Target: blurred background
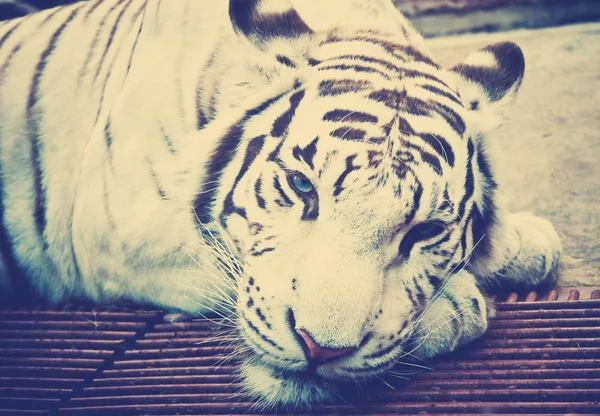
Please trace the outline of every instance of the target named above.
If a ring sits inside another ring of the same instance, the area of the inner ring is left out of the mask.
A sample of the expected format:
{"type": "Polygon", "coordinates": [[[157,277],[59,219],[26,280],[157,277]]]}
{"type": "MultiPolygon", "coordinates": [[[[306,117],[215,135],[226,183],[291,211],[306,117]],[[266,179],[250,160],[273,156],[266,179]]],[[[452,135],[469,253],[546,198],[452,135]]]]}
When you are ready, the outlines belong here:
{"type": "MultiPolygon", "coordinates": [[[[395,0],[397,7],[404,12],[427,37],[478,32],[491,32],[522,28],[541,28],[583,22],[600,21],[600,0],[395,0]]],[[[0,20],[21,16],[34,11],[74,2],[74,0],[0,0],[0,20]]]]}

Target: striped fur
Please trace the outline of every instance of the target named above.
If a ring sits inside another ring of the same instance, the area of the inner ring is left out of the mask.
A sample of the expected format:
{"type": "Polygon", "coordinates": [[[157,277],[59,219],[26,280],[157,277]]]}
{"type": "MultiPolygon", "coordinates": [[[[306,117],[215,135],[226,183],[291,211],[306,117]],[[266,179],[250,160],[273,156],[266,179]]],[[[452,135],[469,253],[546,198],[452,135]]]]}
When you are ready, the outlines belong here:
{"type": "Polygon", "coordinates": [[[0,279],[4,301],[25,294],[54,303],[77,300],[106,304],[126,300],[192,313],[228,313],[251,352],[241,371],[246,387],[269,404],[300,404],[334,399],[346,381],[379,375],[409,354],[426,358],[447,352],[481,335],[486,330],[489,306],[480,289],[491,280],[533,286],[553,277],[561,247],[552,225],[527,213],[508,214],[497,201],[493,171],[485,149],[488,136],[502,120],[524,76],[524,57],[516,44],[492,44],[449,71],[437,65],[423,46],[422,39],[389,0],[299,2],[295,10],[287,0],[232,0],[228,3],[202,0],[91,0],[0,24],[0,279]],[[308,361],[300,328],[323,348],[351,348],[351,355],[319,365],[308,361]]]}

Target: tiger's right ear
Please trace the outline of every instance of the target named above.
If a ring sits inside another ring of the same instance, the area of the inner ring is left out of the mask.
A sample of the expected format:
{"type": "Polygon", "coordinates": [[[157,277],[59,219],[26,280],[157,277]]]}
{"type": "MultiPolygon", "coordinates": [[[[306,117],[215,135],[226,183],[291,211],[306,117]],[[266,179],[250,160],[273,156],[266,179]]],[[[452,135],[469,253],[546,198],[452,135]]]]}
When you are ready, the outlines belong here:
{"type": "Polygon", "coordinates": [[[461,80],[459,90],[462,99],[469,109],[480,114],[482,118],[495,125],[500,124],[505,116],[506,111],[516,96],[523,79],[525,68],[525,60],[521,49],[515,44],[511,42],[505,42],[490,45],[468,56],[467,60],[451,69],[459,75],[461,80]]]}
{"type": "Polygon", "coordinates": [[[260,49],[264,49],[272,40],[280,38],[294,39],[314,32],[306,25],[289,0],[230,0],[229,5],[229,14],[234,29],[238,35],[245,37],[252,43],[260,49]]]}

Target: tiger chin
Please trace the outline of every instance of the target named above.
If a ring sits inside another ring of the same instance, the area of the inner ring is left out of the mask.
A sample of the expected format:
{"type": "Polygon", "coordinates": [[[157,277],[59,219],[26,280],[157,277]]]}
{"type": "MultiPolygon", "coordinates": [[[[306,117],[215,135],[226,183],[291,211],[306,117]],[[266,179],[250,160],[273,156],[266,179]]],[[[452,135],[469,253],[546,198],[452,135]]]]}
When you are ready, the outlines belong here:
{"type": "Polygon", "coordinates": [[[423,40],[389,0],[315,1],[260,0],[169,0],[106,0],[78,3],[0,24],[0,280],[3,300],[10,298],[9,289],[28,287],[49,303],[83,301],[106,305],[127,300],[195,314],[219,313],[234,324],[245,356],[240,372],[245,389],[267,405],[300,405],[340,399],[345,385],[379,376],[399,362],[428,359],[451,351],[483,335],[494,310],[484,288],[494,283],[531,287],[554,282],[561,249],[560,239],[550,222],[529,213],[509,213],[499,198],[487,144],[504,118],[524,78],[525,62],[520,48],[512,43],[497,43],[477,51],[456,67],[444,70],[426,51],[423,40]]]}

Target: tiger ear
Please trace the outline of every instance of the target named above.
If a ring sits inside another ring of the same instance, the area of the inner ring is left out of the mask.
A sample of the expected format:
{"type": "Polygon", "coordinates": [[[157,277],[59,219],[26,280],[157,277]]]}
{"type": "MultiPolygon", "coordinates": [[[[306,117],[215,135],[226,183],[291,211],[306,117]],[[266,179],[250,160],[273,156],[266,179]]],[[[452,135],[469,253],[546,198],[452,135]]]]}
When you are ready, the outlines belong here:
{"type": "Polygon", "coordinates": [[[234,29],[239,36],[243,36],[260,49],[264,49],[267,44],[272,40],[278,38],[296,38],[313,33],[297,12],[289,0],[230,0],[229,5],[229,14],[234,29]]]}
{"type": "Polygon", "coordinates": [[[490,45],[472,54],[461,64],[457,65],[453,69],[460,77],[462,81],[459,86],[459,92],[464,102],[471,111],[484,113],[498,122],[494,124],[500,124],[505,116],[506,111],[516,96],[523,79],[525,67],[525,60],[521,49],[515,44],[511,42],[505,42],[490,45]]]}

